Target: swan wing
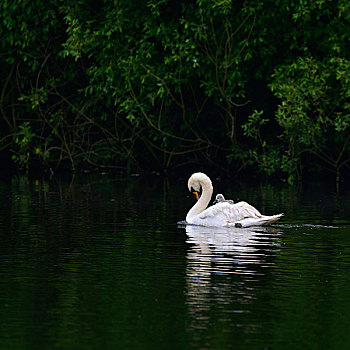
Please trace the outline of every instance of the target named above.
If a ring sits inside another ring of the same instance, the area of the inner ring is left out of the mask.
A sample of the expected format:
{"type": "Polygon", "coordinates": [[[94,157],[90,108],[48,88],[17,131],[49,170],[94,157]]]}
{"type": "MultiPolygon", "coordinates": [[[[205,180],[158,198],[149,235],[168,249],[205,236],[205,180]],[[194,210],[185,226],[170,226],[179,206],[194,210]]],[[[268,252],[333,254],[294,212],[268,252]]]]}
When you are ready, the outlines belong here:
{"type": "Polygon", "coordinates": [[[242,220],[246,218],[259,218],[262,216],[258,210],[252,206],[245,202],[241,202],[233,204],[226,202],[221,202],[209,207],[195,217],[192,224],[204,226],[226,226],[238,221],[242,220]]]}
{"type": "Polygon", "coordinates": [[[242,218],[261,218],[262,216],[262,214],[254,207],[246,202],[242,201],[233,205],[233,207],[235,207],[236,212],[239,212],[238,216],[242,216],[242,218]]]}
{"type": "Polygon", "coordinates": [[[200,214],[199,213],[199,217],[204,220],[204,219],[212,217],[222,217],[227,220],[234,221],[240,220],[244,218],[259,218],[263,215],[254,207],[246,202],[242,201],[234,204],[227,202],[221,202],[209,207],[200,214]]]}

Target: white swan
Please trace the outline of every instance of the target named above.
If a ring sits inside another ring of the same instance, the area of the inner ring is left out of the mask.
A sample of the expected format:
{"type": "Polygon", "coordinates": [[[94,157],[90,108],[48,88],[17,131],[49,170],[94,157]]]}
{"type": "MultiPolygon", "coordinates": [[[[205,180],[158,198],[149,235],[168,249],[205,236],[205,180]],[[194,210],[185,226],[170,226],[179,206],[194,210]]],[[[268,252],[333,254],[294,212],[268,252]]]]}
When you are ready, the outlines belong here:
{"type": "Polygon", "coordinates": [[[192,175],[188,181],[188,188],[191,192],[195,193],[198,200],[194,206],[189,211],[186,217],[186,222],[189,224],[210,227],[240,227],[263,226],[272,224],[283,216],[283,214],[279,214],[271,216],[262,215],[257,209],[245,202],[240,202],[233,204],[224,201],[207,208],[212,196],[213,190],[212,182],[208,176],[199,172],[192,175]],[[201,197],[197,194],[202,191],[201,197]]]}

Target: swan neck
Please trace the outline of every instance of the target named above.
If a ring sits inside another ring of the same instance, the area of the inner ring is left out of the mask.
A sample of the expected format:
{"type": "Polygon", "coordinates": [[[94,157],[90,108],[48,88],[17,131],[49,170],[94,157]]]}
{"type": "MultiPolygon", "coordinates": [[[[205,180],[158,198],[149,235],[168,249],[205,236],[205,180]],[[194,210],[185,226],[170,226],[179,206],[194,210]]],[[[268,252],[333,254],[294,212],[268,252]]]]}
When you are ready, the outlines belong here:
{"type": "Polygon", "coordinates": [[[186,217],[186,221],[189,223],[192,223],[193,218],[200,214],[202,212],[206,209],[211,199],[213,191],[213,188],[210,180],[208,181],[203,181],[201,182],[202,190],[202,194],[201,196],[194,206],[191,208],[186,217]]]}

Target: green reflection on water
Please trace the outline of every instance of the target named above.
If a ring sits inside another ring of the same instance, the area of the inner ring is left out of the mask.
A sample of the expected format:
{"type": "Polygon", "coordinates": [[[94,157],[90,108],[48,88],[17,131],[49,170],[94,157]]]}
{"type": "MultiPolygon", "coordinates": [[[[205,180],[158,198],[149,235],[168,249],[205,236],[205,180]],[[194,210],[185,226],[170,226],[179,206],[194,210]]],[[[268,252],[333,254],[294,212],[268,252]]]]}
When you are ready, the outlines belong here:
{"type": "Polygon", "coordinates": [[[244,186],[228,187],[228,198],[247,200],[267,214],[284,211],[286,216],[273,232],[255,232],[233,236],[217,235],[188,236],[184,229],[177,228],[175,223],[184,217],[193,200],[187,193],[186,181],[180,182],[143,179],[121,180],[94,177],[71,183],[61,182],[29,181],[22,177],[1,183],[0,250],[1,254],[0,311],[0,346],[5,349],[72,348],[206,349],[239,348],[344,348],[350,344],[347,328],[350,320],[349,289],[350,254],[349,197],[346,193],[339,197],[326,191],[302,190],[269,186],[248,187],[244,186]]]}

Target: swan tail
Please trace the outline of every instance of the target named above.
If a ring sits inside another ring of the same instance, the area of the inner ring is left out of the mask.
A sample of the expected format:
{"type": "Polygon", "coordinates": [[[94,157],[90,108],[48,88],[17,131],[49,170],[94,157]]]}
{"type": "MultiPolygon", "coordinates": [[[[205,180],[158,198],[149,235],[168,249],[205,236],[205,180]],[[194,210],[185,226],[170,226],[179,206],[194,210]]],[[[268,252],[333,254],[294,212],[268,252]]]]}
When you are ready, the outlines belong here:
{"type": "Polygon", "coordinates": [[[242,228],[256,226],[267,226],[272,224],[281,218],[284,214],[283,213],[279,214],[270,216],[264,216],[253,218],[246,218],[239,221],[237,221],[233,223],[228,223],[229,228],[230,227],[237,227],[242,228]]]}
{"type": "Polygon", "coordinates": [[[262,219],[262,225],[264,226],[272,224],[281,218],[284,214],[282,213],[280,214],[269,216],[263,216],[262,219]]]}

